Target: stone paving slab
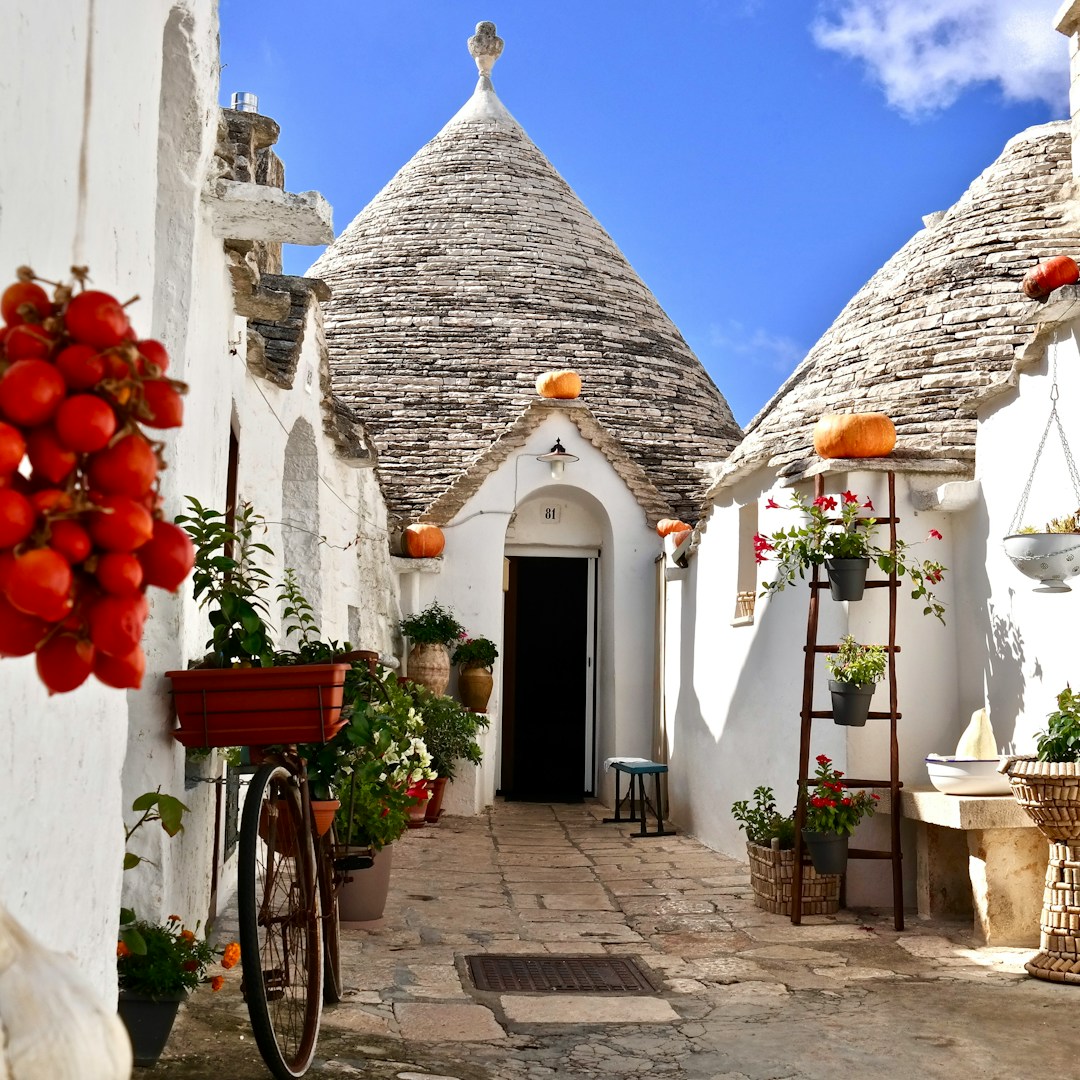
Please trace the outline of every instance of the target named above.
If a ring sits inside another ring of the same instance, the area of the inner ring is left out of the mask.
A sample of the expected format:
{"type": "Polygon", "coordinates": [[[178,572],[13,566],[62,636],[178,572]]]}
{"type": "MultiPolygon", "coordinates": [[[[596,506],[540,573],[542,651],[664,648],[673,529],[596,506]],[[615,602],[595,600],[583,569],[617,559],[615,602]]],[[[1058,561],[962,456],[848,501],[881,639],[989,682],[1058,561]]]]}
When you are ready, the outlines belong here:
{"type": "Polygon", "coordinates": [[[666,1001],[648,997],[554,994],[546,996],[526,995],[505,995],[500,998],[501,1008],[510,1024],[559,1024],[568,1025],[670,1023],[679,1021],[680,1017],[666,1001]]]}

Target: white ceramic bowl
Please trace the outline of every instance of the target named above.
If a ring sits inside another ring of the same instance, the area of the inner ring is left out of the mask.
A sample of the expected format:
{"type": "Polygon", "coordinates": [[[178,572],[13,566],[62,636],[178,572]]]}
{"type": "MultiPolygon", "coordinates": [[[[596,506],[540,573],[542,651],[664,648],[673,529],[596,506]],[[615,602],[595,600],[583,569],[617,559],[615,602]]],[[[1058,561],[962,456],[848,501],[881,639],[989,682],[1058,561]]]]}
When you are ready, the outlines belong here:
{"type": "Polygon", "coordinates": [[[947,794],[970,796],[1008,795],[1012,791],[1008,777],[998,772],[1001,758],[979,759],[931,756],[925,759],[930,781],[937,790],[947,794]]]}

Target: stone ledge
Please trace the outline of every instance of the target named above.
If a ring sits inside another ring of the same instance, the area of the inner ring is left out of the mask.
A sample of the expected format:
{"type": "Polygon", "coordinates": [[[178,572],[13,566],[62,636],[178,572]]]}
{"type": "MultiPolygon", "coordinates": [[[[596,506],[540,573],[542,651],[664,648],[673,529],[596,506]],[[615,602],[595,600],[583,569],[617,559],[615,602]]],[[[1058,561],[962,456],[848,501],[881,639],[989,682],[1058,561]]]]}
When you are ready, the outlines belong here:
{"type": "Polygon", "coordinates": [[[1011,795],[987,796],[961,796],[945,794],[934,789],[905,789],[900,792],[903,818],[954,829],[969,830],[1036,828],[1034,823],[1011,795]]]}
{"type": "Polygon", "coordinates": [[[391,567],[396,574],[420,573],[436,574],[441,573],[443,561],[442,556],[431,558],[413,558],[391,555],[391,567]]]}

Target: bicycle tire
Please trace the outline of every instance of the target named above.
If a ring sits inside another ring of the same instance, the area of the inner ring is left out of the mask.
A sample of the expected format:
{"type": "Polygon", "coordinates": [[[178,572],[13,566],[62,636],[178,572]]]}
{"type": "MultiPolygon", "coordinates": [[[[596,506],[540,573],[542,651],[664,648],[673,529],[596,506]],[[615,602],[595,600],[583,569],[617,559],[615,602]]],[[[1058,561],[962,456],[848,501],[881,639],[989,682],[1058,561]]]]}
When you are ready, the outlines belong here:
{"type": "Polygon", "coordinates": [[[291,1080],[304,1075],[314,1058],[322,1007],[322,953],[321,930],[315,887],[315,863],[310,831],[305,827],[296,775],[284,765],[262,765],[252,777],[245,799],[239,843],[238,890],[239,933],[243,967],[243,987],[256,1044],[270,1073],[279,1080],[291,1080]]]}
{"type": "Polygon", "coordinates": [[[335,844],[334,833],[332,829],[319,839],[317,855],[318,867],[318,879],[322,925],[324,973],[323,978],[323,1004],[336,1004],[342,1000],[343,988],[340,955],[340,922],[338,896],[335,879],[334,854],[335,844]]]}

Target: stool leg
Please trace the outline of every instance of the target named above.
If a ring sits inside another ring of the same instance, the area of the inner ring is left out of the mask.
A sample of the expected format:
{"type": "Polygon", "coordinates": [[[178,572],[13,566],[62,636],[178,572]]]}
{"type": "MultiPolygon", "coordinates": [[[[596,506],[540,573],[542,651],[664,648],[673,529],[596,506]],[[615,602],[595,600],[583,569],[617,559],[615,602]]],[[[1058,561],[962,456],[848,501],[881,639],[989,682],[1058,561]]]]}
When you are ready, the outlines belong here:
{"type": "Polygon", "coordinates": [[[658,823],[658,833],[664,833],[663,813],[662,796],[661,792],[660,773],[654,773],[654,779],[656,803],[656,811],[658,823]]]}
{"type": "Polygon", "coordinates": [[[615,807],[614,822],[621,822],[620,803],[620,772],[617,768],[615,771],[615,807]]]}
{"type": "Polygon", "coordinates": [[[645,783],[644,774],[638,774],[638,782],[641,805],[641,812],[640,835],[644,837],[647,833],[646,808],[645,783]]]}

